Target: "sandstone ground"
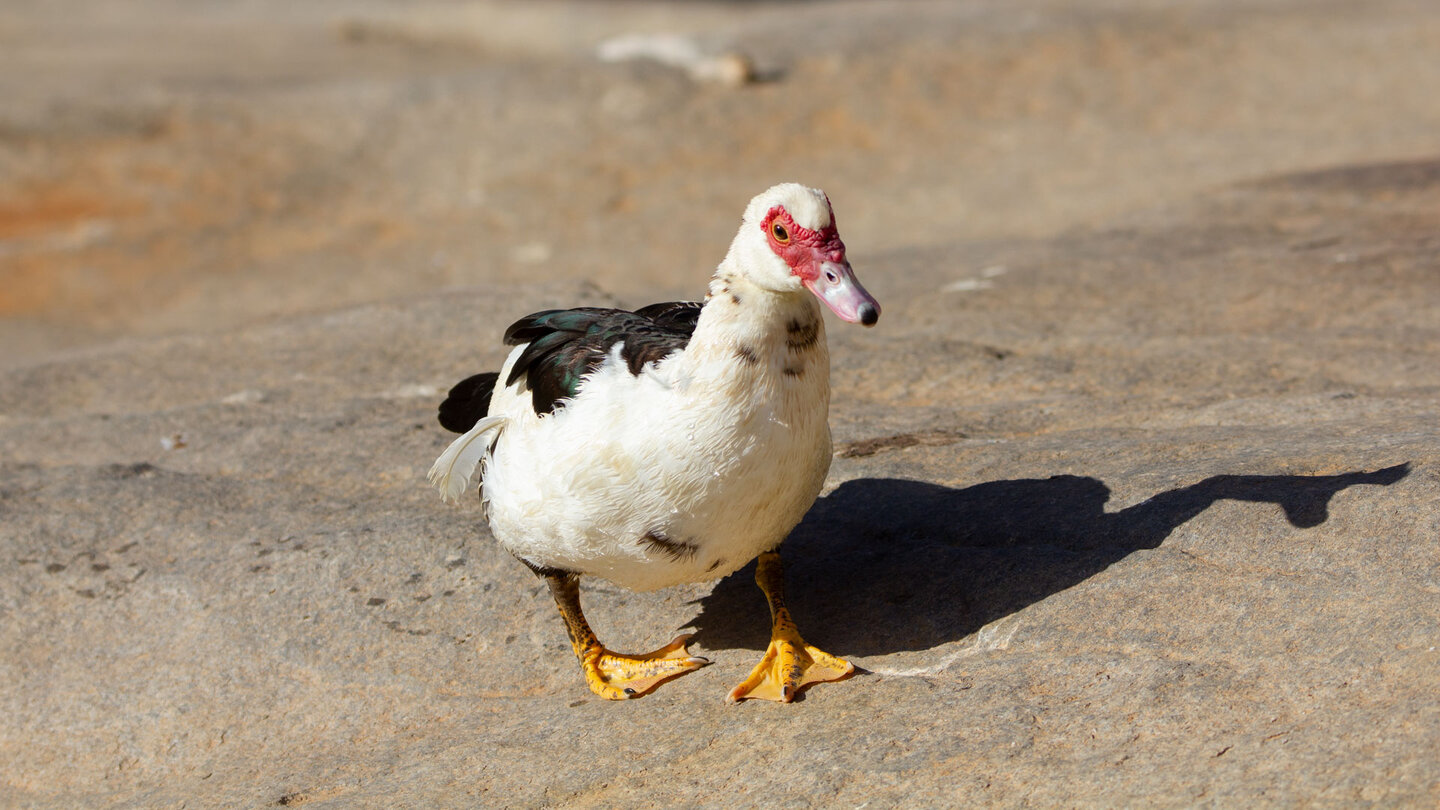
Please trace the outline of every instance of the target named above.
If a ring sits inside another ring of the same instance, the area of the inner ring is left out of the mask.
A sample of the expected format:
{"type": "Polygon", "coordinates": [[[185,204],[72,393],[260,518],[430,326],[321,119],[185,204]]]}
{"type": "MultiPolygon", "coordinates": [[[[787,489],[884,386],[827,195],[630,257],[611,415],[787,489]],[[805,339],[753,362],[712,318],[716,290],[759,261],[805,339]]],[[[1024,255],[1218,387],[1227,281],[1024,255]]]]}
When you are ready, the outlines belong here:
{"type": "Polygon", "coordinates": [[[635,3],[209,3],[13,2],[0,12],[0,712],[0,806],[28,807],[919,806],[1434,806],[1440,792],[1440,140],[1440,9],[1424,2],[967,2],[635,3]],[[686,627],[714,665],[620,705],[586,692],[544,586],[489,540],[477,509],[442,506],[423,474],[448,439],[432,415],[449,383],[500,362],[499,334],[514,316],[555,305],[638,305],[699,294],[749,196],[786,178],[826,187],[858,273],[886,310],[873,331],[830,321],[836,458],[826,493],[786,546],[792,606],[808,638],[862,669],[790,706],[722,701],[765,646],[766,609],[746,570],[720,582],[639,595],[589,581],[583,596],[600,637],[623,649],[653,648],[686,627]],[[741,86],[700,80],[671,65],[598,60],[600,43],[635,35],[683,34],[705,54],[746,53],[757,76],[741,86]]]}

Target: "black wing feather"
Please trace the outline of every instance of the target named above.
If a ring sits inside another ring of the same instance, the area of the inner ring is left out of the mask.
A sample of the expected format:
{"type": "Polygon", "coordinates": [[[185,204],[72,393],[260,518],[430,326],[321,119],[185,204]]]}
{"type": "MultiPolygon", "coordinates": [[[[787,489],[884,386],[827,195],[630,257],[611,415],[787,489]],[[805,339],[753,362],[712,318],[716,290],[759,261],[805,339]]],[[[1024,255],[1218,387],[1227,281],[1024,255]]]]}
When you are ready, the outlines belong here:
{"type": "Polygon", "coordinates": [[[512,385],[524,374],[536,414],[552,413],[564,400],[577,394],[583,379],[600,364],[617,343],[621,343],[621,355],[632,374],[639,375],[647,364],[659,361],[686,346],[697,325],[701,303],[673,302],[651,305],[634,312],[615,309],[589,308],[543,311],[521,319],[506,329],[505,342],[510,345],[529,344],[511,369],[505,385],[512,385]]]}
{"type": "Polygon", "coordinates": [[[456,433],[466,433],[481,419],[487,414],[494,389],[500,376],[495,372],[486,372],[464,379],[451,388],[446,399],[439,407],[438,421],[446,429],[456,433]]]}
{"type": "Polygon", "coordinates": [[[636,310],[635,314],[648,318],[658,324],[691,334],[693,333],[704,305],[700,302],[685,301],[653,304],[636,310]]]}

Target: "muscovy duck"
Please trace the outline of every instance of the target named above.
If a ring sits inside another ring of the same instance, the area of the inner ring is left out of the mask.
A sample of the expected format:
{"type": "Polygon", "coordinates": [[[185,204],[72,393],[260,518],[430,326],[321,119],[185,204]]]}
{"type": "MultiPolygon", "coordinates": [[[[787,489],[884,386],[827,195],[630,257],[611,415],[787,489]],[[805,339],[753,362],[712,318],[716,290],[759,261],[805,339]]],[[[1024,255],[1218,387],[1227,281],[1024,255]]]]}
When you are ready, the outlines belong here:
{"type": "Polygon", "coordinates": [[[481,373],[457,384],[440,407],[439,422],[460,435],[435,462],[428,477],[448,501],[480,491],[492,533],[501,545],[548,583],[591,691],[609,700],[639,697],[669,679],[711,663],[689,655],[684,634],[648,655],[624,655],[608,650],[595,638],[580,609],[578,579],[594,575],[637,591],[721,578],[759,557],[755,576],[773,614],[771,642],[759,666],[728,695],[731,703],[753,697],[789,702],[806,685],[845,678],[854,666],[803,642],[784,604],[778,547],[818,497],[832,458],[828,420],[829,362],[819,301],[847,322],[875,325],[881,308],[853,275],[825,193],[790,182],[769,189],[748,203],[739,231],[713,277],[705,301],[654,304],[633,312],[599,308],[551,310],[528,315],[507,328],[503,340],[514,347],[499,373],[481,373]]]}

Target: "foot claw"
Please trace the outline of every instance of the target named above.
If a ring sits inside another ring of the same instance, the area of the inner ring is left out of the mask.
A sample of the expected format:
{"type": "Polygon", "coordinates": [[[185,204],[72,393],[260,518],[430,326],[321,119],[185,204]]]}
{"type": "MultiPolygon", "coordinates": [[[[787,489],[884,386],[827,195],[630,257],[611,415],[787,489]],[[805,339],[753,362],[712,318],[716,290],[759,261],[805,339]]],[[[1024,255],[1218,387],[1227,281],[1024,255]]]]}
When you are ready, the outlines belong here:
{"type": "Polygon", "coordinates": [[[645,655],[629,656],[612,652],[598,645],[587,651],[582,657],[582,667],[588,684],[594,693],[606,699],[621,700],[643,696],[664,682],[709,664],[709,659],[690,655],[686,647],[691,635],[680,635],[663,647],[645,655]]]}

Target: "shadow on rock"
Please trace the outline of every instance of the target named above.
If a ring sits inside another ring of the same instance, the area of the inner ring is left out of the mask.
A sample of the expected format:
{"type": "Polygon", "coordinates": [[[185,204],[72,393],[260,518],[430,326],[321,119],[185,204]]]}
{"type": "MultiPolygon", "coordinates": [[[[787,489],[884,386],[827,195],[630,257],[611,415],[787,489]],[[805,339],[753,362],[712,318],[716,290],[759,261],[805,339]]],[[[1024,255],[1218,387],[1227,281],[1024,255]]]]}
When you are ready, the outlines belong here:
{"type": "MultiPolygon", "coordinates": [[[[1409,475],[1409,463],[1379,470],[1328,476],[1219,476],[1161,494],[1116,513],[1103,511],[1111,491],[1098,479],[1072,476],[990,482],[962,489],[900,479],[861,479],[847,482],[817,503],[784,545],[789,600],[807,640],[838,654],[875,655],[929,648],[964,637],[987,624],[1085,580],[1137,550],[1157,548],[1174,530],[1221,499],[1279,504],[1292,526],[1310,528],[1327,521],[1330,498],[1352,485],[1390,485],[1409,475]]],[[[723,580],[701,601],[695,640],[709,648],[764,649],[770,623],[761,593],[753,584],[753,564],[723,580]]]]}

